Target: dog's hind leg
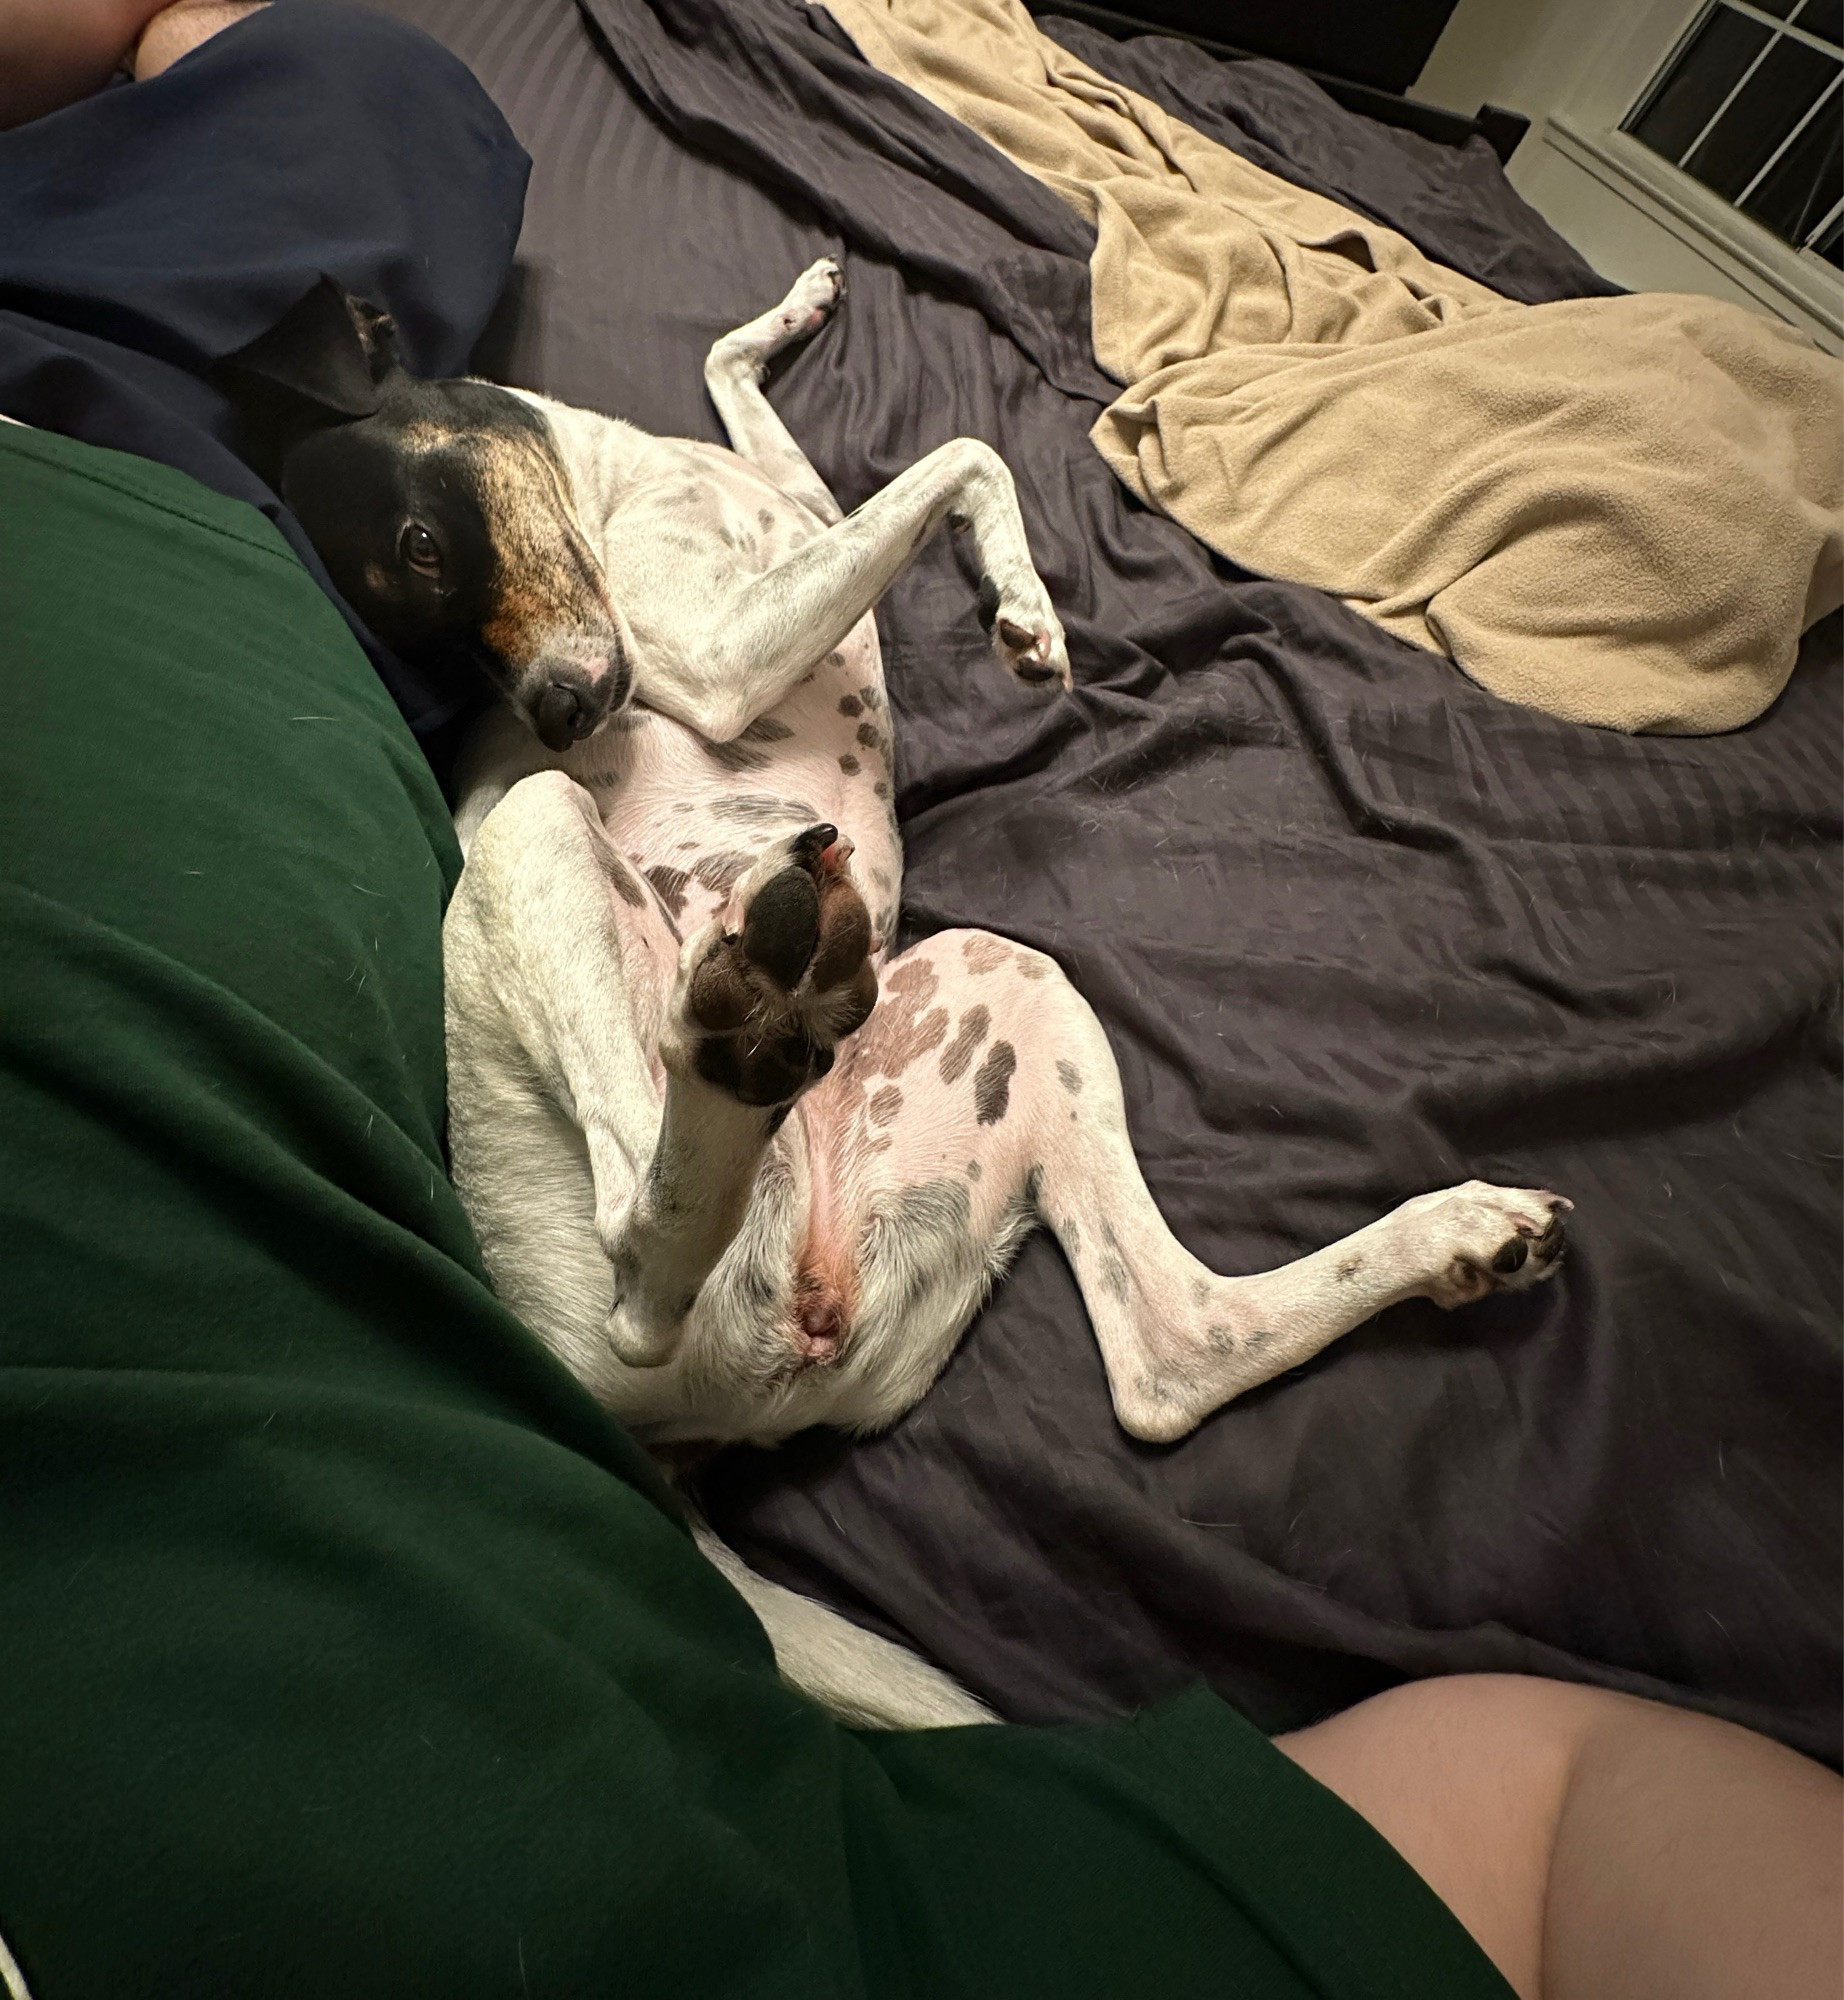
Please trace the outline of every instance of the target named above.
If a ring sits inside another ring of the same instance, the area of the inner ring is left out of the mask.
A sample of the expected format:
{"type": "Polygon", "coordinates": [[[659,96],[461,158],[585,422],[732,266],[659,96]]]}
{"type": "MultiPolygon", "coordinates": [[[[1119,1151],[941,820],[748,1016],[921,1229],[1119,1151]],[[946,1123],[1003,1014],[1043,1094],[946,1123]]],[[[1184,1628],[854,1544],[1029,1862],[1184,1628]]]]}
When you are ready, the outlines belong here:
{"type": "Polygon", "coordinates": [[[610,1292],[605,1252],[657,1147],[662,1097],[653,1060],[681,948],[651,891],[607,840],[591,796],[564,774],[551,770],[516,783],[480,826],[445,919],[443,934],[451,1148],[456,1183],[475,1225],[491,1275],[506,1302],[583,1374],[598,1361],[610,1292]]]}
{"type": "MultiPolygon", "coordinates": [[[[1545,1191],[1500,1188],[1477,1182],[1418,1197],[1333,1246],[1258,1276],[1224,1277],[1211,1271],[1176,1240],[1145,1186],[1132,1146],[1113,1052],[1097,1019],[1052,960],[1001,938],[967,932],[938,934],[887,969],[888,1037],[907,998],[922,991],[940,1019],[927,1085],[913,1061],[901,1083],[913,1138],[897,1123],[891,1171],[919,1179],[923,1148],[932,1161],[965,1161],[973,1235],[1001,1240],[1006,1216],[1033,1212],[1056,1233],[1081,1287],[1123,1427],[1148,1441],[1176,1440],[1232,1398],[1298,1365],[1389,1306],[1419,1295],[1451,1308],[1499,1289],[1522,1289],[1554,1272],[1563,1246],[1562,1199],[1545,1191]]],[[[858,1059],[871,1090],[876,1035],[858,1059]]]]}
{"type": "Polygon", "coordinates": [[[827,257],[808,267],[777,306],[719,339],[708,353],[704,370],[706,385],[735,451],[766,474],[786,494],[806,507],[829,526],[842,520],[842,510],[762,392],[760,384],[768,362],[777,352],[816,333],[828,322],[844,289],[839,264],[827,257]]]}
{"type": "Polygon", "coordinates": [[[1478,1181],[1420,1196],[1328,1248],[1259,1275],[1224,1277],[1212,1272],[1180,1246],[1147,1190],[1129,1138],[1116,1065],[1100,1025],[1075,991],[1059,978],[1051,988],[1063,1019],[1054,1098],[1046,1079],[1042,1166],[1033,1185],[1037,1207],[1071,1258],[1102,1351],[1118,1417],[1130,1433],[1153,1442],[1181,1438],[1223,1403],[1303,1363],[1386,1308],[1418,1295],[1450,1308],[1500,1289],[1523,1289],[1555,1271],[1563,1247],[1562,1200],[1544,1190],[1504,1189],[1478,1181]]]}

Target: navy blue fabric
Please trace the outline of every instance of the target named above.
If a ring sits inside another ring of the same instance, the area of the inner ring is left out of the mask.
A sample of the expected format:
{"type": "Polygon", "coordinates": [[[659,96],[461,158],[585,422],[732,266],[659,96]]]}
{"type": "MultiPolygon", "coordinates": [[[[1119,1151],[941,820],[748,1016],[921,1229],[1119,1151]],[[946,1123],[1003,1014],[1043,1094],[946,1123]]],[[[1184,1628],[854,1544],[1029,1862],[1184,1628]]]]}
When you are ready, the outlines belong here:
{"type": "MultiPolygon", "coordinates": [[[[330,581],[288,511],[236,454],[233,408],[208,377],[214,366],[268,329],[326,273],[394,315],[406,364],[424,375],[461,372],[507,280],[521,220],[529,160],[492,102],[461,63],[417,28],[329,0],[282,0],[224,31],[157,78],[111,89],[0,136],[0,412],[46,429],[164,462],[269,515],[335,602],[330,581]]],[[[472,704],[483,691],[473,669],[411,671],[342,608],[412,726],[426,736],[472,704]]]]}

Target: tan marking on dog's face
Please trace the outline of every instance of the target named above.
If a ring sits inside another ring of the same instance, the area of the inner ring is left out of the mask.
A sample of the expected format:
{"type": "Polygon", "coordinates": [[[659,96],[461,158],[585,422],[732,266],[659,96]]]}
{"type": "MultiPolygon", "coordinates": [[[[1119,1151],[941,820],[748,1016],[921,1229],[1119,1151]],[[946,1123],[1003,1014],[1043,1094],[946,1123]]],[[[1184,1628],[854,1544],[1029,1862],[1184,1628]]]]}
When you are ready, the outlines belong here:
{"type": "Polygon", "coordinates": [[[481,629],[486,643],[516,671],[537,658],[560,634],[596,633],[612,627],[612,612],[602,571],[576,518],[567,485],[555,461],[537,442],[514,436],[490,435],[465,440],[496,562],[492,611],[481,629]]]}

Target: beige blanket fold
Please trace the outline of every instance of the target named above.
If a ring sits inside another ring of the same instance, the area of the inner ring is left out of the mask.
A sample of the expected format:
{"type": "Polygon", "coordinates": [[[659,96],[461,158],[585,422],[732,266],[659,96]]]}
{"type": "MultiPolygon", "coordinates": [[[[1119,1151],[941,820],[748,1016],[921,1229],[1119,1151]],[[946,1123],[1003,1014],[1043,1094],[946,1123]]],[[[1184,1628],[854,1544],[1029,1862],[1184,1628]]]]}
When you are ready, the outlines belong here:
{"type": "Polygon", "coordinates": [[[1524,306],[1430,260],[1398,234],[1264,172],[1082,64],[1037,31],[1019,0],[826,0],[867,60],[959,118],[1094,221],[1092,335],[1097,360],[1125,389],[1093,429],[1094,443],[1125,483],[1238,564],[1323,588],[1403,638],[1441,652],[1498,695],[1572,719],[1631,731],[1716,732],[1752,721],[1791,674],[1800,633],[1844,597],[1844,385],[1839,364],[1791,329],[1711,298],[1656,294],[1524,306]]]}

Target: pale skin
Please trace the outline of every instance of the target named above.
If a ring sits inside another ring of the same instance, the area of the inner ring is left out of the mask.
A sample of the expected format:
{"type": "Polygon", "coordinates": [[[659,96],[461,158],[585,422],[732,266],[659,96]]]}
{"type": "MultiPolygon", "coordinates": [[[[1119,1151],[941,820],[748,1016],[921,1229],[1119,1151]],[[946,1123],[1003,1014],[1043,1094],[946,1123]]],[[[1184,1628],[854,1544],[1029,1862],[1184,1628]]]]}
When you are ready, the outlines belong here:
{"type": "Polygon", "coordinates": [[[228,25],[254,11],[261,0],[183,0],[164,6],[145,0],[0,0],[0,130],[46,115],[99,90],[126,61],[137,81],[155,76],[228,25]]]}
{"type": "Polygon", "coordinates": [[[1421,1872],[1482,1946],[1523,2000],[1835,2000],[1844,1986],[1844,1787],[1833,1772],[1765,1738],[1725,1722],[1602,1690],[1515,1676],[1461,1676],[1403,1685],[1309,1729],[1278,1738],[1279,1747],[1366,1818],[1421,1872]]]}

